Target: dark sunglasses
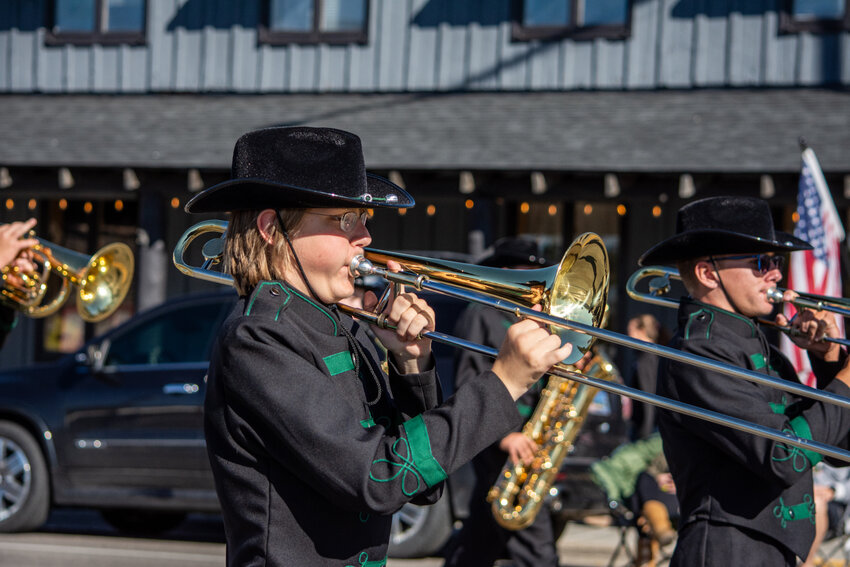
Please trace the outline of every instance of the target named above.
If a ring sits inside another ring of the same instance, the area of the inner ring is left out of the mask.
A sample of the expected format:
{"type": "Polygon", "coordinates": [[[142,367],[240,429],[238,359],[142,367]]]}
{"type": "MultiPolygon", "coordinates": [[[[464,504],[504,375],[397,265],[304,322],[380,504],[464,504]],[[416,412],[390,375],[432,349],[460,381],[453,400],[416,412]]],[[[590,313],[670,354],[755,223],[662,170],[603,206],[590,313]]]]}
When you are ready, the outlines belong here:
{"type": "Polygon", "coordinates": [[[781,255],[757,254],[746,254],[748,255],[727,256],[716,258],[718,260],[726,260],[753,259],[755,262],[755,270],[763,275],[774,269],[782,270],[784,266],[785,257],[781,255]]]}

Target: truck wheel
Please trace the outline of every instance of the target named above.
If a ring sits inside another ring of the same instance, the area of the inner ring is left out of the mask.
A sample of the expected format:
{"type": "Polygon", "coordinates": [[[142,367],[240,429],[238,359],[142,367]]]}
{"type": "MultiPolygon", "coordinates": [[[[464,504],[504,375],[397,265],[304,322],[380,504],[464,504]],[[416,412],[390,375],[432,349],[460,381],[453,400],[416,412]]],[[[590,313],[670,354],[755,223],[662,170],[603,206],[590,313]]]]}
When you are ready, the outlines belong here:
{"type": "Polygon", "coordinates": [[[429,506],[419,506],[408,503],[393,515],[389,551],[388,556],[398,558],[414,558],[434,556],[438,554],[447,542],[452,532],[452,521],[448,495],[444,496],[434,504],[429,506]]]}
{"type": "Polygon", "coordinates": [[[31,434],[25,429],[17,424],[7,421],[0,421],[0,532],[6,533],[32,530],[41,526],[47,519],[50,504],[48,470],[40,448],[31,434]]]}

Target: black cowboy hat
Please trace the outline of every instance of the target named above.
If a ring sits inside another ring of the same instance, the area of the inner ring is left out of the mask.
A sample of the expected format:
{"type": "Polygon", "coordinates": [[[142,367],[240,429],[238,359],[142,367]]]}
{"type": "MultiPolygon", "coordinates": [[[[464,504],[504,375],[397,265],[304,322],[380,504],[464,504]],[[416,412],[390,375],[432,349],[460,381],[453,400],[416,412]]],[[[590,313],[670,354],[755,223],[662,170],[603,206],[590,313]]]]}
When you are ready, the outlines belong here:
{"type": "Polygon", "coordinates": [[[236,141],[232,160],[231,179],[208,188],[191,199],[185,206],[186,213],[205,213],[231,211],[243,209],[333,207],[377,207],[406,208],[415,205],[414,199],[403,189],[383,178],[366,172],[360,138],[350,132],[329,128],[301,127],[273,127],[247,132],[236,141]]]}
{"type": "Polygon", "coordinates": [[[787,252],[812,249],[808,243],[787,233],[775,230],[771,213],[767,202],[759,198],[731,196],[705,198],[689,203],[678,210],[676,234],[651,248],[638,260],[641,266],[653,264],[671,265],[681,261],[712,255],[744,253],[787,252]]]}
{"type": "Polygon", "coordinates": [[[525,265],[542,267],[546,265],[546,260],[539,256],[538,244],[532,240],[516,237],[505,237],[496,241],[493,246],[491,251],[476,262],[481,266],[502,267],[507,267],[525,265]]]}

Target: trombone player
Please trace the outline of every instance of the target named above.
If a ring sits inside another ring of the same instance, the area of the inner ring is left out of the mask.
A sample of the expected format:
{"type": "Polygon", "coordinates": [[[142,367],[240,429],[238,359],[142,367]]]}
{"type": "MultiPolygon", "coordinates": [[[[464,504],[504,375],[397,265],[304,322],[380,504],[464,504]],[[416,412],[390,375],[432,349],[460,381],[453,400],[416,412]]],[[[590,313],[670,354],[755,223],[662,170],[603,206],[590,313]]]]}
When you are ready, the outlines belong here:
{"type": "MultiPolygon", "coordinates": [[[[818,454],[669,411],[659,409],[659,426],[668,462],[676,484],[681,513],[678,542],[670,566],[795,565],[797,556],[806,559],[813,541],[815,526],[812,468],[822,457],[818,454]]],[[[671,345],[684,351],[794,381],[797,377],[789,361],[765,339],[755,320],[772,314],[774,307],[765,294],[782,279],[783,254],[811,248],[807,242],[775,230],[767,202],[750,197],[712,197],[688,203],[678,211],[676,234],[651,248],[640,258],[640,265],[676,265],[688,294],[680,303],[677,331],[671,345]]],[[[657,394],[815,440],[847,448],[850,416],[847,410],[821,402],[802,399],[774,389],[679,362],[663,360],[659,370],[657,394]]],[[[791,324],[801,335],[792,339],[808,352],[820,388],[842,396],[850,396],[850,369],[846,364],[848,358],[839,345],[819,340],[836,333],[831,313],[802,310],[791,324]]],[[[776,322],[784,326],[789,322],[780,314],[776,322]]]]}

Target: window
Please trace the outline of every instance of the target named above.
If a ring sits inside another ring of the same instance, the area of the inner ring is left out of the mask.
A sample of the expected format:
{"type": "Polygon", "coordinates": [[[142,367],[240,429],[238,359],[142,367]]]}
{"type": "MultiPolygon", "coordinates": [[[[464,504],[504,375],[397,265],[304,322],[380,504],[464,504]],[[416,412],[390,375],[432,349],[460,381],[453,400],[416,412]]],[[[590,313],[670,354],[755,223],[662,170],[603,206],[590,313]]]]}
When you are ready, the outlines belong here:
{"type": "Polygon", "coordinates": [[[49,14],[50,22],[46,40],[48,44],[145,44],[146,0],[53,0],[50,4],[51,9],[49,14]]]}
{"type": "Polygon", "coordinates": [[[780,15],[780,31],[790,33],[806,32],[821,33],[830,33],[850,29],[850,0],[786,0],[785,8],[780,15]]]}
{"type": "Polygon", "coordinates": [[[365,43],[368,38],[367,30],[368,16],[367,12],[368,0],[266,0],[264,4],[263,22],[260,27],[259,38],[261,42],[272,44],[303,43],[365,43]]]}
{"type": "Polygon", "coordinates": [[[111,341],[104,366],[121,365],[148,365],[176,363],[204,362],[208,360],[210,348],[220,325],[232,303],[219,301],[214,303],[203,303],[177,309],[131,328],[125,333],[111,337],[111,341]]]}
{"type": "Polygon", "coordinates": [[[628,37],[630,25],[629,17],[630,13],[628,0],[515,0],[514,4],[515,16],[512,36],[514,40],[555,39],[566,37],[585,39],[604,37],[616,39],[628,37]]]}

